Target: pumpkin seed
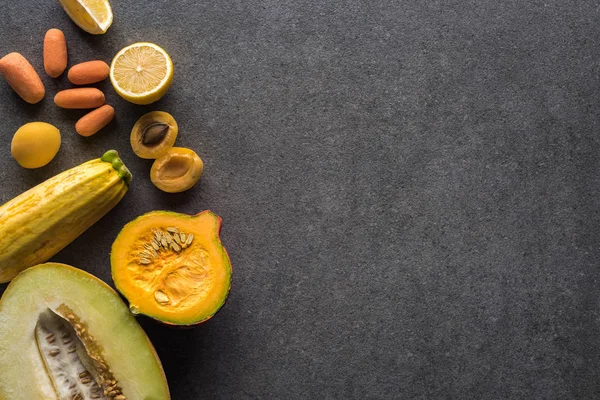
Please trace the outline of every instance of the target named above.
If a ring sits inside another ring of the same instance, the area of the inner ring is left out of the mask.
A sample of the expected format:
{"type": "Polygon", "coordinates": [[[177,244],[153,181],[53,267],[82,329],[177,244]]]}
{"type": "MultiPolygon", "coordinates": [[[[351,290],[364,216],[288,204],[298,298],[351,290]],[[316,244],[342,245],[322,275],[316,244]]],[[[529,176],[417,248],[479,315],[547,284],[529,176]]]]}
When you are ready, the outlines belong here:
{"type": "Polygon", "coordinates": [[[174,234],[176,235],[173,235],[173,239],[176,244],[181,245],[180,236],[178,234],[174,234]]]}
{"type": "Polygon", "coordinates": [[[169,299],[167,295],[163,292],[159,290],[154,293],[155,300],[159,303],[162,304],[167,304],[169,303],[169,299]]]}
{"type": "Polygon", "coordinates": [[[171,243],[171,247],[174,251],[178,252],[181,251],[181,248],[177,243],[173,242],[171,243]]]}
{"type": "Polygon", "coordinates": [[[151,261],[145,258],[141,258],[140,260],[140,264],[147,265],[151,263],[151,261]]]}
{"type": "Polygon", "coordinates": [[[146,251],[143,251],[139,253],[139,256],[143,258],[151,258],[152,256],[152,254],[146,251]]]}
{"type": "Polygon", "coordinates": [[[190,245],[191,245],[192,242],[194,238],[194,235],[190,233],[189,235],[188,233],[188,236],[186,240],[186,247],[190,245]]]}
{"type": "Polygon", "coordinates": [[[177,228],[173,227],[168,227],[167,230],[168,232],[173,233],[177,233],[180,231],[177,228]]]}

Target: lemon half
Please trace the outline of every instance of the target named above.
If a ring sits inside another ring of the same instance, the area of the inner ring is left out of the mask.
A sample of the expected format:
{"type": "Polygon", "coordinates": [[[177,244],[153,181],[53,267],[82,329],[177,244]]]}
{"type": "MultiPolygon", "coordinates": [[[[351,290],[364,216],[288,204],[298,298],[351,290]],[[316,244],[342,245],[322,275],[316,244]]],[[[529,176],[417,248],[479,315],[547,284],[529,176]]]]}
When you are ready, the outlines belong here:
{"type": "Polygon", "coordinates": [[[144,105],[157,101],[165,95],[171,85],[173,78],[173,63],[166,51],[156,44],[143,42],[132,44],[119,51],[112,61],[110,69],[110,78],[115,91],[123,98],[135,104],[144,105]]]}
{"type": "Polygon", "coordinates": [[[113,15],[109,0],[58,0],[67,14],[73,21],[74,23],[87,32],[93,34],[102,34],[106,32],[113,22],[113,15]]]}

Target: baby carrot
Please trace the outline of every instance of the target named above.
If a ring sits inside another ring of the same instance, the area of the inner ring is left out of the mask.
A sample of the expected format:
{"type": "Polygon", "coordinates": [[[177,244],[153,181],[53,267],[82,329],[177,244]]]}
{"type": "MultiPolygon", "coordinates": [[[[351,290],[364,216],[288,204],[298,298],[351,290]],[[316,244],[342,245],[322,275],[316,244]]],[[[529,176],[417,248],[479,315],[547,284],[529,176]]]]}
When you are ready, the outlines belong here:
{"type": "Polygon", "coordinates": [[[102,81],[109,76],[109,66],[104,61],[98,60],[93,60],[75,65],[69,69],[68,78],[71,83],[78,85],[86,85],[102,81]]]}
{"type": "Polygon", "coordinates": [[[90,136],[95,134],[111,122],[114,117],[114,108],[109,105],[105,105],[93,111],[92,111],[81,118],[75,125],[76,132],[82,136],[90,136]]]}
{"type": "Polygon", "coordinates": [[[57,29],[51,29],[47,31],[44,40],[44,49],[43,53],[44,57],[44,68],[47,74],[52,77],[55,78],[61,75],[65,70],[67,66],[67,48],[65,36],[61,30],[57,29]]]}
{"type": "Polygon", "coordinates": [[[83,109],[101,107],[105,102],[105,97],[102,91],[96,88],[77,88],[73,89],[69,89],[58,92],[54,98],[54,101],[56,105],[62,108],[73,109],[83,109]]]}
{"type": "Polygon", "coordinates": [[[35,104],[42,100],[45,95],[45,88],[39,76],[27,59],[19,53],[13,52],[0,59],[0,72],[4,77],[13,89],[22,99],[31,104],[35,104]]]}

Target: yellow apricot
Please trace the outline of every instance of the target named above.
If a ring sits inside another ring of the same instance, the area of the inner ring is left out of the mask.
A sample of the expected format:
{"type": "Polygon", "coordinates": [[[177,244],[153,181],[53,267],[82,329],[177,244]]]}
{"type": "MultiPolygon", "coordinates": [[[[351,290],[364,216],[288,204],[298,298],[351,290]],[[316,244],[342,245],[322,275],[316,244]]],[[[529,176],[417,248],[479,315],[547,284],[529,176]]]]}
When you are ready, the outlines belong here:
{"type": "Polygon", "coordinates": [[[17,130],[13,137],[11,144],[11,154],[20,165],[25,168],[38,168],[46,165],[54,158],[60,148],[61,140],[60,132],[57,128],[50,124],[42,122],[32,122],[24,125],[17,130]]]}

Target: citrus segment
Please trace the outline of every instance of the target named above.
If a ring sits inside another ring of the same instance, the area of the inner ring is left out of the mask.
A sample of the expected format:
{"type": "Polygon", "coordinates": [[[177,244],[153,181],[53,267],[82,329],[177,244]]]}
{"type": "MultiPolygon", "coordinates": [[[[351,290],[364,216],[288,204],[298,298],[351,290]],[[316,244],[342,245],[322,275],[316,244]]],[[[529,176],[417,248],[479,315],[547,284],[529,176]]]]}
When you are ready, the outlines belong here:
{"type": "Polygon", "coordinates": [[[58,0],[67,14],[73,21],[74,23],[87,32],[93,34],[104,34],[112,24],[113,18],[112,10],[108,0],[58,0]]]}

